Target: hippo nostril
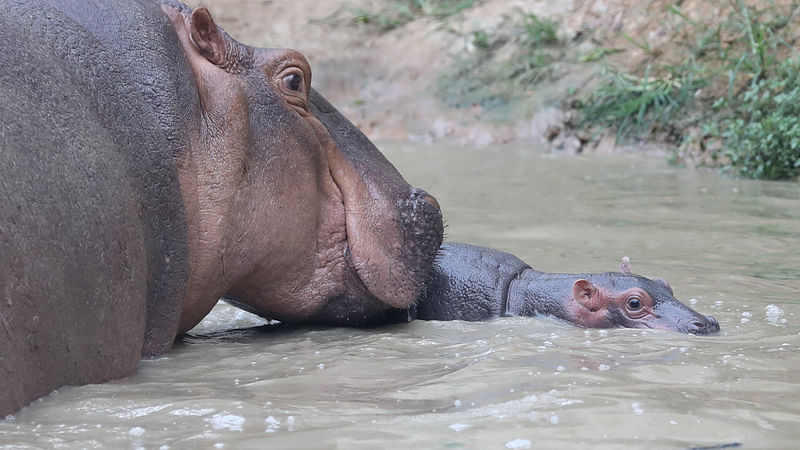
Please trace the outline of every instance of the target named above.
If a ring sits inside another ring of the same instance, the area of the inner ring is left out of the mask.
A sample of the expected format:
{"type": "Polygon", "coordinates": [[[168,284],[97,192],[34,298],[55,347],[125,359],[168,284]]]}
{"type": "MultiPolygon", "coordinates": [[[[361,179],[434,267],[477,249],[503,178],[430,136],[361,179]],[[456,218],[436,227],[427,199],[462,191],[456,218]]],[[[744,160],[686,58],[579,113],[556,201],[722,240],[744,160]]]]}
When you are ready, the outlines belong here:
{"type": "Polygon", "coordinates": [[[421,189],[417,188],[412,188],[412,198],[415,197],[424,201],[435,207],[437,211],[441,212],[441,208],[436,198],[431,195],[425,191],[421,189]]]}
{"type": "Polygon", "coordinates": [[[695,320],[688,324],[687,331],[693,334],[707,334],[719,331],[720,328],[718,323],[713,317],[709,316],[705,316],[702,320],[695,320]]]}
{"type": "Polygon", "coordinates": [[[710,316],[706,316],[706,320],[707,324],[708,332],[715,332],[720,330],[720,326],[718,322],[714,317],[709,315],[710,316]]]}
{"type": "Polygon", "coordinates": [[[428,194],[422,196],[422,198],[427,202],[433,205],[437,210],[441,211],[440,205],[439,204],[435,197],[432,196],[428,194]]]}

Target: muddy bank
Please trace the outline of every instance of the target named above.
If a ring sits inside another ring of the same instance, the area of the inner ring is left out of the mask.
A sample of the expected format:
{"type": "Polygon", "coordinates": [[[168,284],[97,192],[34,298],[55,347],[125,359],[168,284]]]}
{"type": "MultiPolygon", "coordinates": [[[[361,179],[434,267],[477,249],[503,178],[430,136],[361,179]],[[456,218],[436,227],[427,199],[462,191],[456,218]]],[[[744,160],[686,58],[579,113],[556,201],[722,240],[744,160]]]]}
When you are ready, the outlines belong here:
{"type": "MultiPolygon", "coordinates": [[[[612,153],[619,150],[614,132],[580,131],[573,101],[587,96],[598,83],[598,73],[608,68],[635,73],[647,65],[670,64],[685,58],[690,37],[686,23],[699,17],[724,16],[731,6],[724,2],[683,1],[679,16],[667,1],[638,2],[631,0],[578,0],[556,1],[489,0],[472,2],[454,14],[440,14],[422,9],[410,11],[408,5],[418,4],[441,5],[448,3],[363,0],[328,1],[298,0],[293,2],[232,0],[204,0],[221,25],[241,41],[257,46],[297,48],[309,57],[314,73],[314,85],[373,139],[392,139],[483,146],[512,141],[544,140],[556,151],[612,153]],[[540,44],[531,40],[531,16],[536,23],[553,24],[558,41],[530,50],[540,44]],[[406,18],[397,26],[387,28],[383,22],[401,16],[406,18]],[[477,74],[489,74],[485,84],[477,74]],[[518,76],[520,70],[527,71],[528,78],[518,76]]],[[[628,149],[672,153],[678,146],[675,132],[667,130],[652,139],[627,144],[628,149]]],[[[698,98],[718,95],[713,89],[696,92],[698,98]]]]}
{"type": "MultiPolygon", "coordinates": [[[[400,27],[387,31],[380,31],[368,25],[358,26],[353,19],[361,11],[379,11],[391,6],[391,2],[356,0],[321,2],[305,0],[291,2],[230,0],[207,0],[201,3],[210,8],[218,22],[236,38],[251,45],[271,47],[290,47],[302,51],[310,60],[313,70],[313,85],[327,97],[373,139],[394,139],[481,145],[542,137],[549,125],[560,122],[559,97],[553,89],[544,88],[549,94],[539,99],[530,92],[522,92],[532,100],[526,103],[527,112],[499,121],[485,118],[480,104],[466,108],[448,108],[435,94],[440,75],[451,67],[456,57],[472,50],[471,39],[473,29],[500,29],[510,16],[532,11],[545,16],[563,17],[575,8],[574,2],[530,2],[503,0],[479,3],[453,16],[444,18],[420,17],[400,27]]],[[[587,74],[573,75],[579,85],[587,74]]],[[[196,6],[201,2],[189,2],[196,6]]]]}

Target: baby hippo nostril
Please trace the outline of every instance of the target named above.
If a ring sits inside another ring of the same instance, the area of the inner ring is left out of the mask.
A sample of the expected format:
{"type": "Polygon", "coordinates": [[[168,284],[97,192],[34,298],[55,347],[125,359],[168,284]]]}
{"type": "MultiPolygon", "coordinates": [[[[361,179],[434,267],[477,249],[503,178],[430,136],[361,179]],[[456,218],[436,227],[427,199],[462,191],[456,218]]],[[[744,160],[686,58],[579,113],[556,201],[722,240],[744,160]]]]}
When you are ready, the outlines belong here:
{"type": "Polygon", "coordinates": [[[695,320],[691,322],[688,326],[688,332],[695,334],[707,334],[719,331],[720,328],[718,323],[713,317],[709,316],[705,316],[703,320],[695,320]]]}
{"type": "Polygon", "coordinates": [[[710,316],[706,316],[707,326],[707,331],[710,332],[715,332],[720,330],[720,327],[718,322],[714,317],[709,315],[710,316]]]}

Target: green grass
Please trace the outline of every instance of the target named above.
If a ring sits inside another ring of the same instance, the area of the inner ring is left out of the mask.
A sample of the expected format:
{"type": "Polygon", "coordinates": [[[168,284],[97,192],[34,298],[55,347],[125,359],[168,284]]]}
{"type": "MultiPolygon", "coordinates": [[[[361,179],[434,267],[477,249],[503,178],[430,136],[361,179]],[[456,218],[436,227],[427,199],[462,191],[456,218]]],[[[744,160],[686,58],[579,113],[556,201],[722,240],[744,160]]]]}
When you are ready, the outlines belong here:
{"type": "Polygon", "coordinates": [[[768,179],[786,179],[800,176],[800,65],[797,60],[789,60],[777,67],[769,78],[758,79],[751,83],[739,98],[729,100],[730,112],[721,119],[721,135],[725,143],[725,154],[730,162],[722,169],[746,177],[768,179]]]}
{"type": "Polygon", "coordinates": [[[479,105],[490,118],[503,120],[509,112],[507,106],[524,92],[544,79],[549,75],[551,63],[559,59],[557,53],[563,45],[558,37],[558,23],[528,13],[520,13],[502,27],[503,34],[497,32],[493,34],[485,30],[479,30],[471,32],[471,40],[475,51],[455,59],[450,69],[439,77],[436,95],[449,107],[464,108],[479,105]]]}
{"type": "Polygon", "coordinates": [[[642,78],[612,70],[606,70],[604,83],[581,105],[583,123],[602,128],[615,128],[619,139],[634,136],[638,137],[662,129],[672,123],[683,110],[693,103],[693,93],[707,83],[705,79],[687,71],[679,70],[661,77],[651,77],[649,66],[642,78]]]}
{"type": "Polygon", "coordinates": [[[407,0],[391,2],[386,6],[376,11],[361,9],[349,9],[352,16],[352,22],[359,25],[373,27],[380,32],[388,31],[413,21],[421,17],[429,17],[440,19],[456,14],[475,5],[478,0],[407,0]]]}
{"type": "MultiPolygon", "coordinates": [[[[699,126],[706,137],[719,140],[723,143],[711,159],[719,162],[725,172],[745,177],[769,179],[784,179],[800,176],[800,68],[796,58],[786,57],[796,53],[789,42],[794,42],[800,8],[795,1],[787,10],[770,3],[759,9],[740,0],[727,1],[730,15],[722,20],[712,17],[706,22],[692,20],[675,5],[668,6],[668,11],[679,20],[679,25],[695,40],[686,44],[685,60],[673,65],[658,67],[648,64],[644,74],[630,74],[609,70],[600,86],[584,99],[580,110],[583,125],[597,130],[614,129],[619,140],[635,137],[644,138],[665,127],[686,131],[689,126],[699,126]],[[694,94],[702,87],[715,93],[697,101],[694,94]]],[[[646,42],[639,42],[628,36],[622,36],[650,55],[654,52],[646,42]]],[[[584,59],[588,61],[601,60],[602,56],[584,59]]]]}

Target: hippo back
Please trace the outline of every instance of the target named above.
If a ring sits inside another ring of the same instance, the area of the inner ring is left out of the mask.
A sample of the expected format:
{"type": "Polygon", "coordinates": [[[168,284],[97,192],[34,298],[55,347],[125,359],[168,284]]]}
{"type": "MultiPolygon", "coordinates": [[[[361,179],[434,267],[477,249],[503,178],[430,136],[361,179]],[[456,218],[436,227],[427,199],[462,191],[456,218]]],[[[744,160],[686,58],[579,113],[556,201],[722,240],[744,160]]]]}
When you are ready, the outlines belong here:
{"type": "Polygon", "coordinates": [[[168,350],[175,335],[186,279],[186,222],[174,161],[188,140],[177,111],[196,99],[183,57],[168,22],[155,2],[28,1],[0,0],[0,26],[5,31],[0,50],[0,319],[0,374],[4,381],[0,396],[0,414],[6,414],[61,385],[100,382],[132,373],[142,353],[153,354],[168,350]]]}

